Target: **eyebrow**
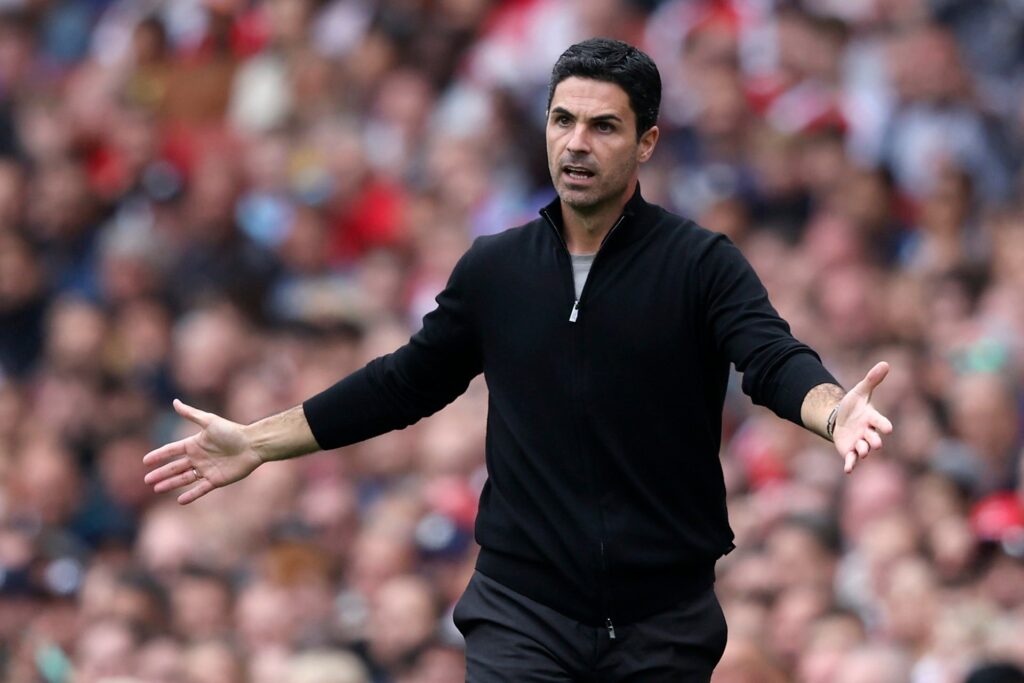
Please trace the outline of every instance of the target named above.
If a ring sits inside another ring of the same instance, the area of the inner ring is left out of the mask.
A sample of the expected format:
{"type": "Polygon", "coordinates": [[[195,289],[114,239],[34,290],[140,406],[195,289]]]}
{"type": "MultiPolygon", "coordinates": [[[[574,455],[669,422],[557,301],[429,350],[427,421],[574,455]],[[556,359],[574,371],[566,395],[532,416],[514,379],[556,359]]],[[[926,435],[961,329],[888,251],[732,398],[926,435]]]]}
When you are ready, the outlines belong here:
{"type": "MultiPolygon", "coordinates": [[[[593,122],[612,121],[623,123],[623,120],[618,115],[610,113],[590,117],[589,121],[593,122]]],[[[551,111],[552,115],[556,114],[569,116],[571,118],[576,119],[577,117],[572,113],[560,106],[555,106],[551,111]]]]}

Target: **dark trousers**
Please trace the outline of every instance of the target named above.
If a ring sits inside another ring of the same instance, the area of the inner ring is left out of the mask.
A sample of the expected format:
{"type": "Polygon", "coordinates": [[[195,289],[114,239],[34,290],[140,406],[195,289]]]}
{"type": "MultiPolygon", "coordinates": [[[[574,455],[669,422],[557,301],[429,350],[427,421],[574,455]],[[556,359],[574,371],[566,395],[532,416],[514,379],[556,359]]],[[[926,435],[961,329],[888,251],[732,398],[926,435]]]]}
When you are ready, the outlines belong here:
{"type": "Polygon", "coordinates": [[[477,571],[454,609],[454,621],[466,641],[467,683],[707,683],[725,648],[727,629],[723,613],[712,587],[666,610],[631,624],[614,624],[614,639],[607,626],[585,625],[516,592],[477,571]]]}

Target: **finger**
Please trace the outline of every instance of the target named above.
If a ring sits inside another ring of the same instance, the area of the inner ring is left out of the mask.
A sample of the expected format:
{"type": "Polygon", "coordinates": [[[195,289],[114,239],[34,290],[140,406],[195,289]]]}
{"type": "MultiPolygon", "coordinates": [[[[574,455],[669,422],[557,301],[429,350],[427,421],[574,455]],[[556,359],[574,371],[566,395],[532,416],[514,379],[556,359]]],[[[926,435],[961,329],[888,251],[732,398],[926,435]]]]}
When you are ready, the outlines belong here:
{"type": "Polygon", "coordinates": [[[866,432],[864,438],[868,443],[872,450],[880,450],[883,445],[881,437],[874,429],[869,428],[866,432]]]}
{"type": "Polygon", "coordinates": [[[857,455],[853,450],[847,452],[845,456],[845,464],[844,469],[846,473],[851,473],[856,465],[857,461],[857,455]]]}
{"type": "Polygon", "coordinates": [[[864,458],[870,452],[870,447],[866,440],[862,438],[856,442],[855,447],[856,452],[860,458],[864,458]]]}
{"type": "Polygon", "coordinates": [[[876,413],[869,418],[869,425],[882,434],[890,434],[893,430],[893,426],[890,420],[880,413],[876,413]]]}
{"type": "Polygon", "coordinates": [[[193,470],[193,468],[190,463],[186,470],[180,474],[162,480],[153,485],[154,492],[160,493],[184,486],[194,483],[200,479],[193,470]]]}
{"type": "Polygon", "coordinates": [[[173,476],[181,474],[191,470],[192,464],[188,458],[181,458],[149,472],[145,476],[143,481],[147,484],[154,485],[173,476]]]}
{"type": "Polygon", "coordinates": [[[186,454],[185,444],[187,438],[164,445],[149,452],[143,458],[143,462],[148,465],[156,465],[173,458],[182,456],[186,454]]]}
{"type": "Polygon", "coordinates": [[[179,399],[174,399],[173,405],[177,413],[204,428],[208,426],[214,416],[210,413],[205,412],[186,404],[179,399]]]}
{"type": "Polygon", "coordinates": [[[216,488],[209,480],[204,478],[198,481],[194,486],[177,497],[177,502],[182,505],[188,504],[200,498],[216,488]]]}
{"type": "Polygon", "coordinates": [[[872,391],[884,380],[888,373],[890,368],[889,364],[883,361],[876,364],[867,374],[864,379],[857,384],[852,391],[856,392],[866,397],[870,397],[872,391]]]}

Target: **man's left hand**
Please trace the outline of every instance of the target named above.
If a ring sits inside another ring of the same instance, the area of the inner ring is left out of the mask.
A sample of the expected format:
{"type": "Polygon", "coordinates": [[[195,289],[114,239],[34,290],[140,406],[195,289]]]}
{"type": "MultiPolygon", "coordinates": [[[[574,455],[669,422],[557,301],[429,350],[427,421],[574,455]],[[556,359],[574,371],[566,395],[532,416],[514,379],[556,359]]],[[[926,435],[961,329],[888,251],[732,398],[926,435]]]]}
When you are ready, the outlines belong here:
{"type": "Polygon", "coordinates": [[[882,382],[889,372],[889,365],[885,362],[878,362],[867,374],[840,402],[833,434],[833,440],[839,454],[844,457],[846,474],[852,472],[859,459],[865,458],[872,452],[882,449],[882,435],[889,435],[893,429],[891,421],[879,412],[871,403],[871,393],[882,382]]]}

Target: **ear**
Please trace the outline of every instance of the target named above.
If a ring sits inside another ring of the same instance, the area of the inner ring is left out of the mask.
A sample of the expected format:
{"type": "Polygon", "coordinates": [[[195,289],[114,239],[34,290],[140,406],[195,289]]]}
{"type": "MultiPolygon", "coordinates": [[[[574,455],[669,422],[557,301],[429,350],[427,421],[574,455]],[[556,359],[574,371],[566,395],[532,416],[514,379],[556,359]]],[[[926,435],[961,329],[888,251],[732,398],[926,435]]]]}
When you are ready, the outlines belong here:
{"type": "Polygon", "coordinates": [[[639,163],[643,163],[649,160],[653,153],[659,138],[660,132],[659,128],[655,125],[650,128],[641,135],[638,146],[639,147],[638,158],[639,163]]]}

